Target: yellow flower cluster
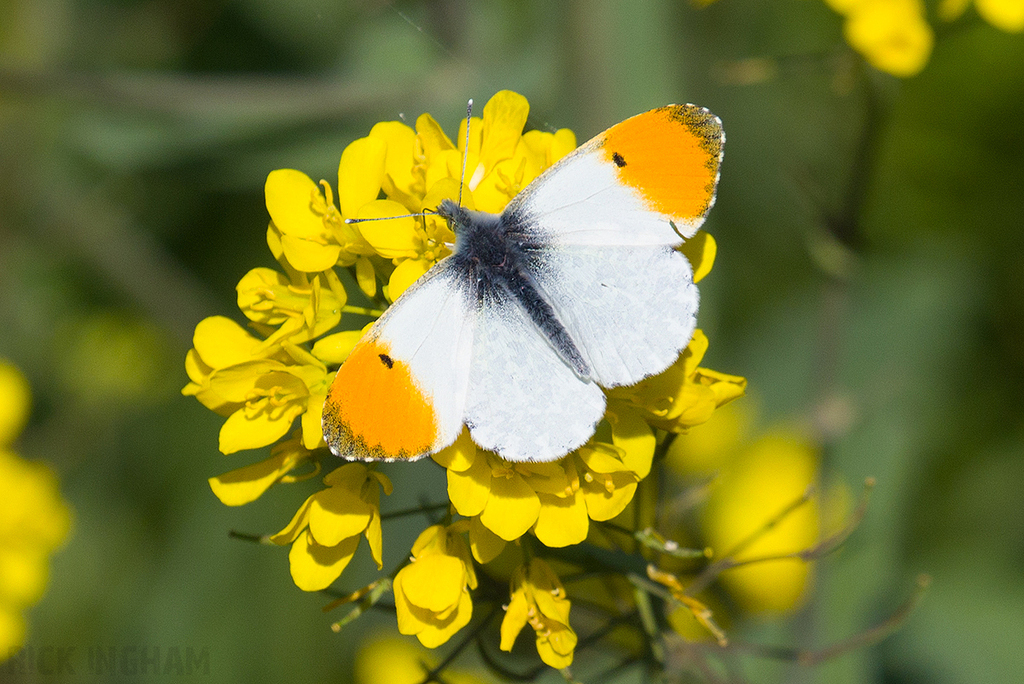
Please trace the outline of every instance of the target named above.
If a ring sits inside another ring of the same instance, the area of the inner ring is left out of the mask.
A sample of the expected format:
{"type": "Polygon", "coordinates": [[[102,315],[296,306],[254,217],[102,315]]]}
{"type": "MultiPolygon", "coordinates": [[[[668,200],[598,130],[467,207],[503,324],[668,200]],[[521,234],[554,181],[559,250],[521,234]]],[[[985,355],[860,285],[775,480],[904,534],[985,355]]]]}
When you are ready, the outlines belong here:
{"type": "MultiPolygon", "coordinates": [[[[335,331],[347,313],[374,317],[435,263],[449,254],[455,238],[445,221],[433,214],[409,216],[436,207],[442,199],[458,199],[465,159],[464,207],[497,213],[534,178],[576,146],[570,130],[523,132],[530,106],[520,94],[502,90],[484,106],[482,116],[463,123],[455,145],[428,113],[418,117],[414,128],[400,122],[381,122],[342,152],[336,194],[325,180],[317,183],[298,170],[276,170],[268,176],[264,194],[270,218],[266,241],[282,269],[253,268],[237,285],[238,303],[250,329],[217,315],[198,323],[186,364],[190,382],[182,391],[226,418],[220,433],[220,450],[226,454],[273,445],[269,458],[210,479],[212,491],[227,505],[242,505],[257,499],[274,484],[317,476],[322,463],[338,463],[326,450],[319,421],[332,372],[345,360],[361,335],[361,330],[335,331]],[[351,306],[337,268],[347,269],[352,282],[381,309],[351,306]],[[348,224],[347,218],[384,219],[348,224]]],[[[477,577],[473,562],[486,564],[528,532],[548,548],[583,543],[595,522],[608,521],[623,512],[652,465],[659,430],[680,432],[706,421],[716,408],[743,394],[746,380],[699,367],[709,343],[699,330],[677,362],[664,373],[632,387],[610,390],[605,418],[591,441],[557,463],[510,463],[475,446],[467,432],[433,459],[446,468],[452,512],[442,523],[428,528],[416,539],[411,560],[393,576],[399,630],[432,647],[440,645],[471,620],[477,577]]],[[[291,545],[290,564],[295,584],[306,591],[323,590],[339,577],[365,535],[378,568],[382,561],[380,491],[391,494],[391,482],[371,465],[352,463],[335,468],[322,479],[327,488],[310,495],[289,524],[269,541],[291,545]]],[[[570,664],[576,639],[568,623],[569,602],[557,577],[540,558],[532,558],[514,572],[511,602],[501,631],[504,649],[526,623],[534,627],[541,659],[558,668],[570,664]]],[[[710,271],[717,251],[714,239],[701,231],[682,248],[698,281],[710,271]]]]}
{"type": "MultiPolygon", "coordinates": [[[[844,32],[847,42],[875,68],[899,77],[910,77],[920,72],[929,60],[934,42],[934,32],[926,17],[926,8],[923,0],[824,0],[834,10],[845,17],[844,32]]],[[[1024,32],[1024,0],[976,0],[975,6],[979,14],[992,25],[1007,32],[1024,32]]],[[[961,17],[971,0],[942,0],[938,10],[939,17],[947,22],[961,17]]]]}
{"type": "Polygon", "coordinates": [[[0,360],[0,660],[5,659],[24,644],[26,627],[23,611],[40,600],[48,582],[48,558],[68,537],[70,526],[70,511],[60,495],[57,481],[52,472],[43,464],[27,461],[10,451],[10,447],[27,420],[30,394],[27,382],[18,370],[7,362],[0,360]]]}

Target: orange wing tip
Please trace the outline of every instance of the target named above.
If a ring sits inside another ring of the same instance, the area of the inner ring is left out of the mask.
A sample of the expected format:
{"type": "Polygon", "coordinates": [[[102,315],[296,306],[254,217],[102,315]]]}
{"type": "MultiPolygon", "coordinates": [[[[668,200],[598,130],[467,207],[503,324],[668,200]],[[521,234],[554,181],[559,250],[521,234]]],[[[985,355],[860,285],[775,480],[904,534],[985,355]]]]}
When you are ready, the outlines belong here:
{"type": "Polygon", "coordinates": [[[618,179],[636,192],[650,209],[686,225],[699,225],[713,205],[725,140],[721,120],[705,108],[689,104],[666,106],[635,116],[608,129],[599,140],[606,160],[615,165],[618,179]]]}
{"type": "Polygon", "coordinates": [[[357,345],[338,372],[329,390],[322,418],[324,438],[332,452],[341,457],[354,460],[377,461],[416,460],[432,452],[438,439],[437,415],[429,398],[416,381],[407,363],[392,356],[388,347],[377,340],[370,339],[357,345]]]}

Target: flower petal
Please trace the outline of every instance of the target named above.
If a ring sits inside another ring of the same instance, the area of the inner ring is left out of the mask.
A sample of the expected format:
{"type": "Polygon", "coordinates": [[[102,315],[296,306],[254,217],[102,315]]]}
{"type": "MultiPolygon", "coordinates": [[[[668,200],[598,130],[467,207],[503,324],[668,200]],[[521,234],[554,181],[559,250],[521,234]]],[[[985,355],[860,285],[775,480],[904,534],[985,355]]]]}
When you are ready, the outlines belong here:
{"type": "Polygon", "coordinates": [[[401,570],[404,577],[403,584],[406,597],[413,605],[438,613],[445,611],[456,605],[466,584],[466,574],[465,567],[460,559],[453,556],[437,554],[429,554],[418,559],[401,570]]]}
{"type": "Polygon", "coordinates": [[[286,527],[269,538],[271,542],[278,545],[283,545],[292,543],[307,526],[309,512],[313,499],[313,495],[310,495],[300,507],[286,527]]]}
{"type": "Polygon", "coordinates": [[[335,546],[346,538],[359,535],[365,530],[370,521],[374,508],[361,499],[357,493],[343,487],[331,487],[315,493],[309,515],[309,530],[315,540],[320,544],[326,546],[335,546]]]}
{"type": "Polygon", "coordinates": [[[223,316],[213,316],[202,320],[196,327],[193,338],[193,344],[202,361],[213,369],[223,368],[251,360],[254,351],[261,341],[253,336],[232,320],[223,316]]]}
{"type": "Polygon", "coordinates": [[[304,173],[291,169],[279,169],[273,171],[268,175],[265,185],[266,206],[274,223],[284,235],[299,238],[319,238],[325,233],[322,216],[312,210],[312,198],[320,193],[319,187],[304,173]]]}
{"type": "Polygon", "coordinates": [[[219,435],[219,448],[222,453],[229,454],[244,450],[258,448],[272,444],[289,432],[295,419],[303,410],[302,405],[294,404],[286,407],[279,413],[260,411],[250,416],[244,407],[234,412],[222,425],[219,435]]]}
{"type": "Polygon", "coordinates": [[[573,653],[577,640],[576,633],[567,626],[557,624],[549,626],[550,632],[545,638],[539,635],[536,643],[539,656],[544,663],[553,668],[560,669],[570,666],[573,661],[573,653]]]}
{"type": "Polygon", "coordinates": [[[517,636],[526,625],[528,618],[529,604],[523,590],[518,590],[512,594],[500,627],[500,649],[504,651],[511,651],[517,636]]]}
{"type": "Polygon", "coordinates": [[[407,259],[399,264],[395,269],[390,277],[388,293],[389,297],[393,302],[396,299],[428,270],[433,264],[433,262],[425,259],[407,259]]]}
{"type": "Polygon", "coordinates": [[[351,560],[357,548],[359,540],[358,536],[349,538],[334,546],[321,546],[314,541],[308,530],[293,542],[289,555],[291,575],[296,586],[305,591],[319,591],[327,587],[336,580],[351,560]]]}
{"type": "Polygon", "coordinates": [[[478,563],[485,564],[493,560],[504,550],[507,543],[484,526],[480,521],[478,516],[474,516],[471,520],[469,536],[472,554],[478,563]]]}
{"type": "Polygon", "coordinates": [[[622,402],[611,400],[609,404],[607,415],[612,431],[612,443],[623,451],[622,464],[641,480],[649,474],[656,445],[656,438],[649,425],[638,412],[622,402]]]}
{"type": "Polygon", "coordinates": [[[491,477],[490,495],[480,516],[481,523],[506,541],[512,541],[520,537],[533,526],[537,520],[541,506],[538,496],[519,474],[515,473],[510,477],[491,477]]]}
{"type": "Polygon", "coordinates": [[[637,483],[633,475],[627,472],[621,472],[606,475],[610,488],[603,483],[597,482],[583,484],[580,488],[587,506],[588,517],[596,521],[602,521],[609,520],[621,513],[632,499],[636,489],[637,483]]]}
{"type": "Polygon", "coordinates": [[[526,98],[519,94],[509,90],[503,90],[495,94],[483,108],[482,136],[480,160],[488,171],[498,162],[513,156],[529,114],[529,104],[526,98]]]}
{"type": "Polygon", "coordinates": [[[693,282],[697,283],[711,271],[717,252],[717,244],[712,235],[700,229],[694,236],[685,241],[683,245],[678,248],[690,262],[693,272],[693,282]]]}
{"type": "Polygon", "coordinates": [[[394,188],[405,194],[412,194],[414,182],[413,171],[415,161],[414,157],[416,146],[416,132],[406,124],[398,121],[388,121],[375,124],[369,133],[369,137],[382,139],[386,144],[385,172],[394,188]]]}
{"type": "Polygon", "coordinates": [[[303,447],[312,450],[324,445],[322,430],[322,418],[323,408],[326,398],[326,393],[322,392],[309,395],[306,409],[301,419],[303,447]]]}
{"type": "Polygon", "coordinates": [[[564,498],[547,494],[538,494],[541,504],[539,515],[533,530],[538,539],[548,547],[557,548],[580,543],[586,539],[589,528],[589,521],[585,499],[578,491],[571,496],[564,498]]]}
{"type": "Polygon", "coordinates": [[[472,615],[472,600],[468,591],[463,591],[456,609],[443,620],[438,620],[429,624],[416,635],[422,645],[428,648],[435,648],[445,643],[457,632],[470,622],[472,615]]]}
{"type": "Polygon", "coordinates": [[[422,245],[422,240],[417,230],[417,219],[408,215],[408,211],[403,205],[391,200],[374,200],[361,206],[356,215],[359,219],[373,219],[356,224],[363,237],[381,257],[386,259],[409,258],[417,258],[422,245]]]}
{"type": "Polygon", "coordinates": [[[428,160],[439,152],[456,149],[454,145],[437,122],[430,114],[424,113],[417,118],[416,125],[416,132],[425,155],[428,160]]]}
{"type": "Polygon", "coordinates": [[[462,472],[448,469],[447,478],[448,484],[447,488],[450,501],[460,515],[470,517],[480,514],[484,509],[490,495],[491,477],[491,469],[487,458],[479,452],[471,467],[462,472]]]}
{"type": "Polygon", "coordinates": [[[378,511],[374,509],[371,519],[365,531],[365,535],[369,544],[372,556],[379,570],[383,568],[382,557],[382,533],[381,518],[378,511]]]}
{"type": "MultiPolygon", "coordinates": [[[[213,492],[223,504],[230,506],[238,506],[246,504],[257,499],[284,474],[290,455],[286,453],[280,453],[263,461],[210,478],[208,481],[213,492]]],[[[291,463],[288,463],[287,468],[291,469],[291,463]]]]}
{"type": "Polygon", "coordinates": [[[282,248],[288,263],[297,270],[309,273],[314,273],[327,270],[337,263],[343,249],[339,244],[323,241],[311,240],[284,234],[281,239],[282,248]]]}
{"type": "Polygon", "coordinates": [[[338,205],[343,217],[355,217],[362,206],[376,199],[380,191],[384,173],[387,150],[387,143],[379,138],[373,137],[365,137],[353,141],[343,151],[339,165],[338,205]]]}
{"type": "Polygon", "coordinates": [[[451,471],[464,472],[470,468],[478,457],[477,447],[470,437],[468,429],[464,427],[458,438],[451,446],[431,455],[432,459],[440,465],[451,471]]]}

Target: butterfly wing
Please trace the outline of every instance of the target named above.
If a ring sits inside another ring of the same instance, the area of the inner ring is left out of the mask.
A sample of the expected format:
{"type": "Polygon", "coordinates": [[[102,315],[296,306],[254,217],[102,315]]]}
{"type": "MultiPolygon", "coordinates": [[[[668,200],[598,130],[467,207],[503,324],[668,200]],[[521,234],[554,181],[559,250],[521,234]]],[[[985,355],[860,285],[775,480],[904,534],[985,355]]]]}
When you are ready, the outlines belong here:
{"type": "Polygon", "coordinates": [[[618,247],[563,246],[540,250],[532,261],[534,280],[590,366],[590,377],[604,388],[632,384],[647,376],[661,372],[674,362],[694,333],[699,296],[692,279],[691,266],[684,256],[670,247],[657,245],[618,247]]]}
{"type": "Polygon", "coordinates": [[[509,221],[523,227],[523,242],[529,246],[531,276],[590,365],[590,377],[605,388],[632,383],[668,368],[687,344],[695,328],[698,294],[688,260],[674,248],[697,231],[714,202],[724,142],[721,121],[707,110],[693,105],[674,105],[653,110],[617,124],[568,155],[539,178],[510,204],[505,213],[509,221]]]}
{"type": "Polygon", "coordinates": [[[522,224],[539,227],[547,244],[600,246],[649,245],[678,245],[697,231],[713,205],[725,139],[720,119],[707,110],[694,105],[671,105],[640,114],[613,126],[572,152],[542,174],[510,202],[504,215],[516,217],[522,224]]]}
{"type": "Polygon", "coordinates": [[[553,461],[583,444],[592,434],[604,411],[606,399],[598,386],[579,377],[555,350],[530,318],[523,306],[507,292],[492,290],[481,293],[479,304],[478,332],[474,341],[466,411],[466,424],[475,443],[512,461],[553,461]]]}
{"type": "Polygon", "coordinates": [[[477,315],[471,289],[448,262],[442,262],[420,279],[393,303],[354,349],[339,370],[329,390],[323,413],[323,435],[332,452],[345,458],[367,460],[413,460],[449,446],[462,430],[474,333],[477,315]]]}

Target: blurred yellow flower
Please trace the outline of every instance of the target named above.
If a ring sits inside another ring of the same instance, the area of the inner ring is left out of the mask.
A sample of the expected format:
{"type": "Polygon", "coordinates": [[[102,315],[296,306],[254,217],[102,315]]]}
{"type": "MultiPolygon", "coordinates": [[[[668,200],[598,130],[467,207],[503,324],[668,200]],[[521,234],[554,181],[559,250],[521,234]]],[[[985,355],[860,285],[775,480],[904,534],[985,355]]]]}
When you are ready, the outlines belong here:
{"type": "MultiPolygon", "coordinates": [[[[974,4],[980,16],[993,26],[1007,32],[1019,32],[1024,31],[1024,0],[975,0],[974,4]]],[[[947,21],[951,21],[961,16],[969,5],[971,0],[943,0],[940,4],[938,10],[940,18],[947,21]]]]}
{"type": "Polygon", "coordinates": [[[865,57],[870,64],[878,69],[899,77],[910,77],[920,72],[928,62],[934,42],[934,32],[925,17],[925,8],[922,0],[825,0],[836,12],[845,15],[844,34],[848,43],[865,57]]]}
{"type": "Polygon", "coordinates": [[[506,651],[511,651],[519,632],[528,624],[535,630],[537,650],[542,661],[551,667],[561,669],[572,664],[577,637],[569,624],[570,602],[559,579],[547,563],[538,558],[533,558],[530,562],[518,568],[511,579],[512,594],[500,630],[501,636],[500,649],[506,651]]]}
{"type": "MultiPolygon", "coordinates": [[[[708,543],[718,556],[727,553],[804,494],[817,478],[819,455],[816,445],[797,433],[786,431],[773,431],[759,439],[722,468],[702,516],[702,525],[708,543]]],[[[720,580],[744,609],[752,611],[787,611],[800,605],[811,573],[810,565],[799,558],[754,563],[723,572],[720,580]]],[[[819,539],[819,507],[816,499],[812,499],[789,514],[738,554],[737,561],[801,551],[814,546],[819,539]]]]}
{"type": "MultiPolygon", "coordinates": [[[[403,638],[396,636],[376,636],[363,643],[356,653],[354,667],[354,684],[422,684],[428,671],[437,666],[438,660],[431,653],[403,638]]],[[[486,684],[484,680],[471,673],[451,668],[444,668],[443,681],[452,684],[486,684]]]]}
{"type": "Polygon", "coordinates": [[[469,528],[469,521],[460,521],[451,526],[435,525],[424,530],[413,545],[411,562],[399,571],[393,583],[399,631],[403,634],[415,635],[423,646],[433,648],[445,643],[460,629],[470,622],[472,614],[472,603],[469,590],[477,588],[477,580],[470,551],[461,535],[469,528]]]}
{"type": "Polygon", "coordinates": [[[371,469],[361,463],[347,463],[329,473],[322,481],[329,487],[308,497],[287,526],[269,539],[277,545],[292,544],[289,556],[292,577],[298,587],[306,591],[318,591],[324,589],[337,579],[354,556],[361,534],[366,537],[379,570],[382,566],[382,539],[379,506],[380,488],[389,496],[393,488],[388,477],[371,469]]]}
{"type": "Polygon", "coordinates": [[[45,465],[25,460],[8,450],[26,420],[29,401],[28,384],[17,368],[0,359],[0,660],[6,659],[25,643],[26,627],[23,611],[41,599],[48,581],[48,558],[66,539],[70,530],[71,512],[60,495],[56,477],[45,465]]]}
{"type": "Polygon", "coordinates": [[[0,448],[10,445],[22,430],[28,418],[31,398],[29,384],[17,367],[0,358],[0,448]]]}

